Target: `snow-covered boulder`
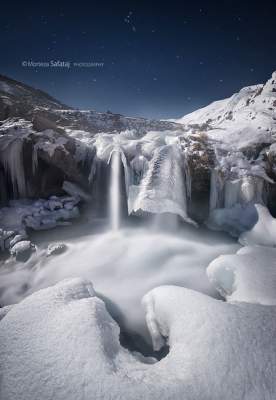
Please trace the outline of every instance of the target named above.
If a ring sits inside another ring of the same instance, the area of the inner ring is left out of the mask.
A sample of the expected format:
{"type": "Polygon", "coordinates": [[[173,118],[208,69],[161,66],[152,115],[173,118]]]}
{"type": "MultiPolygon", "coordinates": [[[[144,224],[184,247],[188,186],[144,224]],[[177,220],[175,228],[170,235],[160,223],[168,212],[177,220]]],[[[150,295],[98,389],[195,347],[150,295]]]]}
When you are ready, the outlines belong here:
{"type": "Polygon", "coordinates": [[[255,205],[258,216],[257,222],[252,229],[241,234],[239,238],[239,242],[244,245],[252,245],[256,244],[257,245],[272,246],[276,247],[276,219],[272,217],[272,216],[267,208],[259,204],[255,205]]]}
{"type": "Polygon", "coordinates": [[[153,364],[121,347],[119,340],[119,327],[107,312],[103,302],[97,298],[91,284],[81,279],[71,279],[35,293],[13,307],[0,323],[0,355],[1,375],[0,398],[7,400],[51,400],[118,400],[122,399],[135,400],[204,400],[208,399],[217,400],[274,400],[276,393],[276,342],[275,307],[243,304],[228,304],[199,293],[179,287],[167,286],[155,289],[145,296],[143,301],[146,311],[148,325],[156,348],[166,341],[170,344],[169,354],[159,362],[153,364]]]}
{"type": "Polygon", "coordinates": [[[223,255],[217,258],[210,263],[207,269],[207,274],[209,279],[220,293],[224,297],[229,301],[234,301],[263,304],[268,305],[276,305],[276,249],[260,246],[243,247],[238,251],[236,255],[223,255]]]}
{"type": "Polygon", "coordinates": [[[17,261],[27,261],[33,251],[35,251],[35,247],[31,242],[27,240],[22,240],[24,241],[17,242],[10,250],[11,255],[15,256],[17,261]]]}
{"type": "Polygon", "coordinates": [[[46,256],[48,257],[52,255],[57,255],[61,254],[65,252],[67,248],[66,244],[62,243],[52,243],[47,246],[46,256]]]}

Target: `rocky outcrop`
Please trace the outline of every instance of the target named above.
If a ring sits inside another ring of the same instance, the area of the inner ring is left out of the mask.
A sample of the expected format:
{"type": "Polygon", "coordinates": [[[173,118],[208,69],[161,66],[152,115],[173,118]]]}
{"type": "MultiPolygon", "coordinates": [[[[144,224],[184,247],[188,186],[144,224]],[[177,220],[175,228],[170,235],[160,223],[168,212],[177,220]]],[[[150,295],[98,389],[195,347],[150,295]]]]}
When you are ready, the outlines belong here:
{"type": "Polygon", "coordinates": [[[6,78],[0,77],[1,116],[10,117],[2,121],[0,127],[0,180],[2,184],[1,197],[2,205],[12,198],[48,198],[54,195],[64,195],[68,186],[76,185],[83,200],[104,206],[109,188],[111,154],[115,148],[120,152],[124,179],[122,186],[127,212],[139,215],[150,212],[174,212],[190,223],[192,219],[201,223],[208,218],[210,211],[232,207],[237,203],[243,206],[257,201],[268,205],[272,213],[275,202],[276,159],[274,146],[276,135],[276,81],[273,76],[265,85],[258,85],[245,88],[228,99],[216,102],[177,121],[153,121],[140,118],[128,118],[118,114],[73,110],[60,103],[46,94],[6,78]]]}

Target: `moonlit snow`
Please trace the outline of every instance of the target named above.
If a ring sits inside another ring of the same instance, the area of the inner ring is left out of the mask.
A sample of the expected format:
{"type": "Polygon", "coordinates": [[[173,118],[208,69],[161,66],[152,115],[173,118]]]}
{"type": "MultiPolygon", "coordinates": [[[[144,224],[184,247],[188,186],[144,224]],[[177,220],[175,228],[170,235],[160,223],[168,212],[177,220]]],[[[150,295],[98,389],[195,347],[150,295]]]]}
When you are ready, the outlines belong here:
{"type": "Polygon", "coordinates": [[[232,305],[184,288],[173,286],[163,286],[148,293],[143,300],[147,322],[155,347],[159,348],[166,340],[170,347],[169,354],[162,360],[154,363],[121,347],[119,340],[119,327],[109,315],[102,301],[96,296],[92,284],[79,278],[63,281],[55,286],[36,292],[11,309],[1,322],[0,337],[1,380],[0,395],[5,400],[47,399],[63,400],[96,399],[135,399],[240,400],[273,399],[276,393],[275,375],[276,371],[275,344],[276,327],[275,320],[275,307],[238,303],[232,305]]]}
{"type": "Polygon", "coordinates": [[[276,219],[272,217],[267,208],[261,205],[257,204],[255,207],[258,214],[258,218],[257,222],[252,229],[241,234],[239,240],[241,244],[246,245],[256,244],[257,245],[272,246],[276,247],[276,219]]]}
{"type": "MultiPolygon", "coordinates": [[[[13,196],[1,211],[0,245],[5,254],[1,255],[0,282],[0,400],[7,400],[249,400],[276,400],[276,220],[269,212],[273,188],[276,77],[275,73],[266,84],[245,88],[228,99],[216,102],[181,119],[178,125],[165,123],[161,131],[155,123],[143,129],[133,129],[126,122],[123,130],[97,130],[93,133],[68,127],[64,136],[47,129],[37,136],[30,122],[8,120],[1,125],[0,152],[5,176],[9,181],[13,196]],[[62,168],[59,197],[49,194],[47,199],[35,199],[23,166],[23,143],[25,135],[36,137],[30,158],[32,170],[39,172],[39,154],[42,150],[52,163],[56,150],[61,158],[69,156],[62,168]],[[77,166],[83,166],[87,186],[82,185],[77,166]],[[65,170],[73,163],[77,163],[67,176],[65,170]],[[73,217],[78,220],[69,228],[65,228],[73,217]],[[68,181],[72,170],[76,180],[68,181]]],[[[74,118],[74,110],[58,110],[74,118]]],[[[99,125],[107,122],[99,118],[99,125]]]]}

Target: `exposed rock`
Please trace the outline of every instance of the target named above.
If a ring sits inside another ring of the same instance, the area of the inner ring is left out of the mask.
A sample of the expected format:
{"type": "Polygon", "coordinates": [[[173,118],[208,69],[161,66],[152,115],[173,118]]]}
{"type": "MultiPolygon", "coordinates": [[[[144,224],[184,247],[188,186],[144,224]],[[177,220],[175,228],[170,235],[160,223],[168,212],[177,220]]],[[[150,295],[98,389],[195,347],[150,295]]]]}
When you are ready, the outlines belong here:
{"type": "Polygon", "coordinates": [[[64,181],[62,187],[64,191],[71,195],[75,197],[78,197],[86,201],[87,201],[91,200],[91,196],[83,190],[77,185],[72,182],[66,181],[64,181]]]}
{"type": "MultiPolygon", "coordinates": [[[[101,205],[106,204],[106,193],[109,189],[110,159],[115,146],[120,148],[125,181],[121,186],[128,203],[128,211],[134,210],[133,205],[137,206],[136,214],[140,212],[147,202],[147,212],[154,212],[171,209],[171,205],[164,207],[164,201],[171,202],[168,198],[162,200],[163,207],[148,207],[160,189],[150,187],[158,183],[156,178],[158,162],[153,167],[154,151],[158,148],[162,154],[162,146],[175,146],[182,151],[183,161],[181,168],[184,180],[173,185],[176,189],[185,186],[186,196],[182,205],[178,203],[178,216],[186,214],[200,223],[207,219],[210,208],[223,208],[232,182],[247,177],[262,179],[261,203],[265,203],[272,209],[275,202],[274,182],[276,178],[274,147],[276,127],[276,110],[274,106],[276,96],[275,75],[264,85],[257,85],[244,88],[230,98],[213,103],[176,121],[153,121],[141,118],[127,118],[118,114],[74,110],[59,103],[46,94],[4,77],[0,77],[0,106],[2,115],[8,115],[9,119],[5,120],[0,127],[0,181],[5,189],[1,195],[1,202],[7,202],[10,198],[62,196],[66,193],[73,194],[85,201],[101,205]],[[218,196],[217,203],[211,205],[210,199],[216,191],[218,196]],[[221,186],[214,178],[214,169],[221,180],[221,186]],[[148,190],[141,191],[142,186],[148,190]],[[92,187],[92,195],[88,194],[92,187]]],[[[27,225],[37,229],[54,226],[52,216],[47,215],[46,210],[37,209],[27,220],[27,225]]],[[[51,199],[47,207],[53,212],[61,210],[75,214],[73,203],[59,204],[57,199],[51,199]]],[[[172,175],[178,167],[168,166],[168,160],[162,167],[166,171],[172,170],[172,175]]],[[[172,177],[167,175],[168,182],[167,189],[172,185],[172,177]]]]}

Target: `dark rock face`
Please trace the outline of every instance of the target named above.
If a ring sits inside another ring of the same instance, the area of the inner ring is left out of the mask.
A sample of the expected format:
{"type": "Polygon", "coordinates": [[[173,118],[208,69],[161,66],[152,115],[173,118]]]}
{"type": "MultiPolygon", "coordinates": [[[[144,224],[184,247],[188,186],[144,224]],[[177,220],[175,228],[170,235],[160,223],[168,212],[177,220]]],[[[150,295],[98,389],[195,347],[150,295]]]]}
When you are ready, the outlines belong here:
{"type": "Polygon", "coordinates": [[[203,222],[208,217],[209,209],[210,188],[211,172],[214,166],[215,155],[213,150],[208,142],[207,136],[203,133],[198,133],[191,137],[187,142],[188,148],[187,157],[187,161],[191,182],[191,189],[190,198],[188,204],[188,212],[190,216],[198,222],[203,222]]]}
{"type": "Polygon", "coordinates": [[[0,74],[0,121],[16,117],[25,119],[33,122],[33,129],[37,131],[42,131],[46,129],[52,129],[62,134],[63,128],[67,128],[87,131],[91,133],[120,131],[128,129],[135,129],[143,133],[149,130],[162,130],[178,128],[179,130],[184,128],[179,124],[167,121],[149,120],[142,118],[129,118],[119,114],[115,114],[109,111],[100,113],[92,110],[88,111],[83,111],[75,110],[63,104],[42,91],[31,87],[4,76],[0,74]]]}
{"type": "Polygon", "coordinates": [[[26,181],[26,189],[24,197],[48,197],[55,194],[61,195],[65,193],[62,189],[62,183],[66,179],[76,182],[82,186],[88,188],[88,182],[87,178],[89,171],[85,169],[85,165],[78,161],[75,156],[76,150],[76,140],[63,133],[57,132],[53,130],[46,130],[38,134],[31,127],[27,127],[27,134],[24,125],[25,121],[19,120],[12,123],[12,130],[7,127],[7,129],[2,125],[0,137],[0,179],[2,183],[1,196],[1,201],[3,205],[9,198],[17,198],[23,195],[15,191],[11,176],[7,169],[5,163],[1,158],[1,148],[4,155],[16,140],[22,142],[21,154],[16,154],[17,149],[10,151],[10,163],[16,163],[17,167],[13,169],[13,174],[19,173],[20,169],[24,170],[24,178],[26,181]]]}

